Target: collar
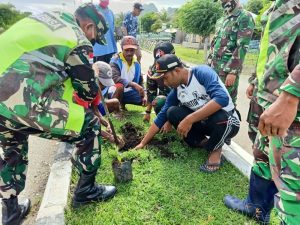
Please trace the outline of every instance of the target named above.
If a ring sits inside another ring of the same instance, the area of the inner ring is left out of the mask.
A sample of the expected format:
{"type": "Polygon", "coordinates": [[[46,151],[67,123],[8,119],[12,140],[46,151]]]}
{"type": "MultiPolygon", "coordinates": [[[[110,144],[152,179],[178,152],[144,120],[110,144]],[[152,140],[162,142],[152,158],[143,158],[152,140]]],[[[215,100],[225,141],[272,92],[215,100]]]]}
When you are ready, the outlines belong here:
{"type": "Polygon", "coordinates": [[[122,51],[119,55],[120,59],[125,63],[127,64],[129,68],[137,62],[138,62],[136,57],[134,54],[133,58],[132,63],[133,64],[129,65],[125,58],[123,54],[123,53],[122,51]]]}

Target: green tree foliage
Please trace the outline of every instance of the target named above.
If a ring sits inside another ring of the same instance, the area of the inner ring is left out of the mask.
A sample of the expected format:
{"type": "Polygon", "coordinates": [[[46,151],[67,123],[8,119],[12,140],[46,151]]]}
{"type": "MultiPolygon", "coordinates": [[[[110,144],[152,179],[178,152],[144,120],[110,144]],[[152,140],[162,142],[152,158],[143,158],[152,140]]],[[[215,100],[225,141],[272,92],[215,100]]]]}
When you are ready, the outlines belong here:
{"type": "Polygon", "coordinates": [[[115,15],[115,26],[117,27],[121,27],[124,19],[125,15],[122,11],[121,13],[115,15]]]}
{"type": "MultiPolygon", "coordinates": [[[[158,18],[157,14],[153,12],[148,12],[150,13],[147,13],[141,17],[141,23],[142,29],[143,31],[148,33],[153,32],[152,28],[151,28],[155,23],[158,19],[158,18]]],[[[153,28],[156,28],[156,26],[153,26],[153,28]]]]}
{"type": "Polygon", "coordinates": [[[260,8],[260,10],[257,17],[256,18],[256,29],[258,32],[259,33],[260,33],[262,29],[261,20],[263,14],[269,9],[272,4],[272,1],[268,0],[264,0],[263,2],[263,6],[261,10],[260,8]]]}
{"type": "Polygon", "coordinates": [[[29,15],[31,14],[27,12],[23,13],[17,10],[16,10],[14,6],[10,4],[0,4],[0,34],[2,29],[3,32],[16,22],[29,15]]]}
{"type": "Polygon", "coordinates": [[[214,31],[216,22],[222,15],[222,11],[221,7],[219,3],[214,3],[213,1],[201,0],[193,0],[190,2],[188,2],[182,6],[179,10],[177,17],[179,21],[179,25],[182,29],[188,33],[197,34],[206,37],[210,35],[214,31]]]}
{"type": "Polygon", "coordinates": [[[260,10],[264,7],[264,1],[260,0],[249,0],[246,5],[245,8],[247,10],[257,15],[258,15],[260,10]]]}

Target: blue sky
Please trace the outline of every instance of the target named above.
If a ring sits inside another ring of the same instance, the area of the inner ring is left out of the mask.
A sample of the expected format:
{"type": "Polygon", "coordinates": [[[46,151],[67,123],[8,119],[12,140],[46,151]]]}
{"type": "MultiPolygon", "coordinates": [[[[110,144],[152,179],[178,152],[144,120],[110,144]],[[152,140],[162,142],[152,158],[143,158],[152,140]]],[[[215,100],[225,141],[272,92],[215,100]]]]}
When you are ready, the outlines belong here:
{"type": "MultiPolygon", "coordinates": [[[[92,1],[90,0],[0,0],[0,3],[7,3],[9,2],[16,6],[18,10],[27,11],[36,11],[58,9],[64,9],[69,11],[73,11],[75,7],[84,2],[92,1]]],[[[123,11],[124,12],[131,10],[132,6],[134,2],[140,2],[143,4],[153,2],[160,9],[164,7],[167,8],[168,6],[175,7],[179,7],[189,0],[131,0],[110,0],[110,6],[112,10],[116,13],[123,11]]],[[[93,0],[94,4],[98,2],[98,0],[93,0]]],[[[246,0],[242,0],[241,2],[247,1],[246,0]]]]}

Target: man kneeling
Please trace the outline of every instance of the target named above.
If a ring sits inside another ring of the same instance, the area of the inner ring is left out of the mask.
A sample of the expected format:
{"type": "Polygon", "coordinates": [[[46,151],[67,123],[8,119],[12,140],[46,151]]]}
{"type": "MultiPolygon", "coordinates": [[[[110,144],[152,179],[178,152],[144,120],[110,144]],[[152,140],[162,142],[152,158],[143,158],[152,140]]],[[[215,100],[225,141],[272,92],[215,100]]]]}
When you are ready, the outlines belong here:
{"type": "Polygon", "coordinates": [[[165,132],[170,131],[172,125],[176,128],[178,133],[185,141],[189,145],[195,147],[202,147],[210,152],[209,158],[205,164],[200,166],[200,170],[204,172],[211,173],[216,171],[220,168],[221,160],[221,151],[225,139],[234,137],[237,133],[239,129],[239,120],[234,108],[232,101],[224,85],[218,77],[214,70],[207,66],[203,65],[188,69],[184,67],[180,59],[175,55],[171,54],[167,54],[158,59],[156,63],[156,72],[151,79],[162,79],[165,85],[173,88],[168,96],[165,104],[143,139],[136,149],[143,148],[161,129],[165,132]],[[209,135],[209,139],[205,138],[209,135]]]}

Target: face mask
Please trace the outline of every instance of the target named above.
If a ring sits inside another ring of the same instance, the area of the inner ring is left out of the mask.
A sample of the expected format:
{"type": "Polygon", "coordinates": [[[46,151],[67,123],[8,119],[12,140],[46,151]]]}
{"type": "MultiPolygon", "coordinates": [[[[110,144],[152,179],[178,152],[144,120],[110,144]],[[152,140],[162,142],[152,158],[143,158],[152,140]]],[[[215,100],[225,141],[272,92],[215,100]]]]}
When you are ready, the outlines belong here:
{"type": "Polygon", "coordinates": [[[108,4],[109,6],[109,1],[102,1],[101,0],[100,5],[102,8],[107,8],[108,4]]]}
{"type": "Polygon", "coordinates": [[[222,2],[222,8],[226,11],[224,12],[229,13],[231,12],[237,7],[237,3],[236,0],[232,0],[228,2],[222,2]]]}

